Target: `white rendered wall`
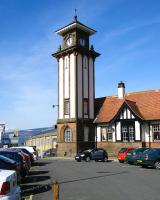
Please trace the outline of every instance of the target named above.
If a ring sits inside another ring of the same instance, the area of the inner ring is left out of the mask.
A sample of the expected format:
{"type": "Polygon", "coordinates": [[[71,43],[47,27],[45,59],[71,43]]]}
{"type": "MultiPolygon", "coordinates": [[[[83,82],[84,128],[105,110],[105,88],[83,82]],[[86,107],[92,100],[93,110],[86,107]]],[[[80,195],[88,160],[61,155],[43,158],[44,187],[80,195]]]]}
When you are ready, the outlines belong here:
{"type": "Polygon", "coordinates": [[[63,58],[60,58],[59,61],[59,92],[58,90],[59,94],[59,104],[58,102],[59,108],[58,106],[59,110],[59,119],[63,119],[63,115],[64,113],[63,112],[64,108],[63,95],[63,58]]]}
{"type": "Polygon", "coordinates": [[[64,65],[64,98],[69,98],[69,67],[70,69],[69,62],[69,57],[67,56],[65,56],[64,61],[65,62],[64,65]]]}
{"type": "Polygon", "coordinates": [[[88,60],[87,56],[84,56],[83,59],[83,94],[84,98],[88,98],[88,60]]]}
{"type": "Polygon", "coordinates": [[[93,66],[94,68],[93,58],[90,58],[89,61],[89,113],[90,111],[89,116],[90,119],[94,119],[94,75],[93,66]]]}
{"type": "Polygon", "coordinates": [[[141,138],[143,138],[145,142],[149,142],[149,128],[148,123],[144,123],[142,126],[142,133],[143,137],[141,138]]]}
{"type": "Polygon", "coordinates": [[[140,140],[141,139],[140,136],[140,123],[137,121],[135,121],[135,140],[140,140]]]}
{"type": "Polygon", "coordinates": [[[124,109],[124,114],[123,112],[124,118],[125,120],[127,117],[126,109],[124,109]]]}
{"type": "Polygon", "coordinates": [[[121,140],[121,126],[120,122],[117,122],[116,125],[116,130],[117,140],[121,140]]]}
{"type": "Polygon", "coordinates": [[[100,142],[101,140],[101,127],[97,126],[97,142],[100,142]]]}
{"type": "Polygon", "coordinates": [[[78,117],[81,118],[82,118],[82,58],[81,54],[78,54],[77,59],[77,74],[78,78],[77,76],[78,80],[77,79],[78,87],[78,106],[77,104],[78,108],[78,117]]]}
{"type": "Polygon", "coordinates": [[[75,118],[76,112],[76,93],[75,95],[76,89],[76,79],[75,74],[76,76],[75,71],[75,58],[74,54],[71,54],[70,57],[70,118],[75,118]]]}

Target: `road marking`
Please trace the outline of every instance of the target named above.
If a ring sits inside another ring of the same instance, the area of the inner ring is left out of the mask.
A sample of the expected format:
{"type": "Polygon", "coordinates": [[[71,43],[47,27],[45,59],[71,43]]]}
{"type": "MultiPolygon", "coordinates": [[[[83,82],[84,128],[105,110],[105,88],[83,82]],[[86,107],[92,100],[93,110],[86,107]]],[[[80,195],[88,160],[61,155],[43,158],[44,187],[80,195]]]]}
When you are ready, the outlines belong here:
{"type": "Polygon", "coordinates": [[[122,166],[120,167],[129,168],[136,168],[138,166],[122,166]]]}

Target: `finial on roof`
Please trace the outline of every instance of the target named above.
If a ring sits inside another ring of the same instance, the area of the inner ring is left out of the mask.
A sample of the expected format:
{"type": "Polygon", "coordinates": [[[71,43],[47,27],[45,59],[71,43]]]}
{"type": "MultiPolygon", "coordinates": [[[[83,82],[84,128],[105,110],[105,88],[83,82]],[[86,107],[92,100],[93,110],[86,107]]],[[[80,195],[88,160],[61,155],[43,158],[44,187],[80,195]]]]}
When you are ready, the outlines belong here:
{"type": "Polygon", "coordinates": [[[75,9],[74,21],[77,21],[77,9],[75,9]]]}

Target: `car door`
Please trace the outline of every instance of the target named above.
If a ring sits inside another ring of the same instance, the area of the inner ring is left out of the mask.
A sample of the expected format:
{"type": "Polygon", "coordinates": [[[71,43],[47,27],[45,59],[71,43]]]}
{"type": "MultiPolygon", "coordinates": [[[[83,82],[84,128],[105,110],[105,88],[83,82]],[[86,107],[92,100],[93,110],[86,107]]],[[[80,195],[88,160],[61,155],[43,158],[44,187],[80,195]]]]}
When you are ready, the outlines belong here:
{"type": "Polygon", "coordinates": [[[97,151],[99,150],[95,149],[91,152],[91,156],[93,160],[97,159],[98,157],[98,153],[97,155],[98,152],[97,151]]]}
{"type": "Polygon", "coordinates": [[[94,159],[101,160],[103,159],[103,153],[104,153],[102,149],[96,149],[94,156],[94,159]]]}

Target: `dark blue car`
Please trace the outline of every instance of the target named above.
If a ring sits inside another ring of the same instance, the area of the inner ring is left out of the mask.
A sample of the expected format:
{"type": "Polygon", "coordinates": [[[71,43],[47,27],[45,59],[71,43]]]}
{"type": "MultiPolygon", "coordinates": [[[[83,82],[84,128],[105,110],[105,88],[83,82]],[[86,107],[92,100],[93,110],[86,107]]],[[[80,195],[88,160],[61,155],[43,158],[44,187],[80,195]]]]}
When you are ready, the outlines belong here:
{"type": "Polygon", "coordinates": [[[86,150],[81,153],[79,153],[75,156],[75,160],[79,161],[79,162],[83,160],[86,160],[84,161],[89,162],[91,160],[99,161],[100,160],[104,162],[106,162],[108,159],[108,153],[106,152],[107,151],[101,148],[93,148],[95,149],[90,149],[86,150]]]}
{"type": "Polygon", "coordinates": [[[1,155],[13,160],[20,165],[20,172],[22,177],[26,176],[28,173],[29,172],[27,166],[26,168],[26,164],[25,162],[19,153],[15,151],[9,150],[1,150],[0,152],[0,156],[1,155]]]}

